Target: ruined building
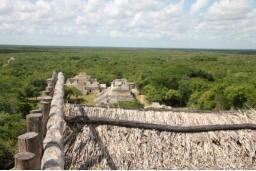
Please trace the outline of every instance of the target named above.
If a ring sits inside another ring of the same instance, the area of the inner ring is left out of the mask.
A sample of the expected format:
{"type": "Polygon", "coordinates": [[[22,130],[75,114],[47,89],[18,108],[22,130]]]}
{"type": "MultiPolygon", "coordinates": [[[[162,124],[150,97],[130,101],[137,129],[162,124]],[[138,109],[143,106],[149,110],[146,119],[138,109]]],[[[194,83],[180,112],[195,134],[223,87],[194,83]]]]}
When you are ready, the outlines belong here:
{"type": "Polygon", "coordinates": [[[81,72],[80,74],[72,78],[67,79],[66,86],[73,86],[80,90],[84,96],[85,95],[92,93],[99,93],[105,90],[106,88],[106,84],[99,84],[99,82],[94,78],[90,78],[92,77],[88,75],[84,72],[81,72]]]}
{"type": "Polygon", "coordinates": [[[96,169],[100,169],[104,170],[111,169],[130,170],[143,169],[172,169],[185,170],[189,169],[193,170],[204,169],[256,169],[256,131],[249,128],[250,124],[254,124],[256,119],[254,111],[223,111],[219,112],[193,111],[158,110],[146,109],[140,110],[115,108],[93,107],[78,105],[66,104],[64,113],[65,119],[64,133],[65,169],[75,169],[79,170],[96,169]],[[162,125],[161,130],[156,127],[162,125]],[[173,130],[166,130],[167,126],[173,130]],[[240,129],[246,127],[249,129],[240,129]],[[153,129],[145,129],[150,127],[153,129]]]}
{"type": "Polygon", "coordinates": [[[131,91],[132,88],[134,88],[134,83],[131,83],[129,82],[125,79],[116,79],[112,81],[111,86],[106,89],[106,91],[102,92],[102,93],[99,97],[95,99],[95,102],[99,104],[111,104],[123,101],[135,101],[135,99],[131,91]]]}
{"type": "MultiPolygon", "coordinates": [[[[18,137],[18,153],[14,155],[15,165],[15,170],[62,170],[67,169],[84,170],[91,169],[104,170],[108,169],[131,170],[159,169],[194,170],[218,170],[222,169],[233,170],[237,169],[244,170],[256,169],[256,120],[255,109],[239,111],[211,111],[167,110],[139,109],[131,109],[89,106],[74,104],[64,104],[64,78],[63,74],[54,72],[51,78],[47,80],[46,96],[43,95],[39,104],[39,109],[31,111],[26,117],[27,127],[27,132],[18,137]]],[[[129,84],[126,80],[121,79],[113,81],[109,91],[114,94],[121,91],[127,95],[129,84]]]]}

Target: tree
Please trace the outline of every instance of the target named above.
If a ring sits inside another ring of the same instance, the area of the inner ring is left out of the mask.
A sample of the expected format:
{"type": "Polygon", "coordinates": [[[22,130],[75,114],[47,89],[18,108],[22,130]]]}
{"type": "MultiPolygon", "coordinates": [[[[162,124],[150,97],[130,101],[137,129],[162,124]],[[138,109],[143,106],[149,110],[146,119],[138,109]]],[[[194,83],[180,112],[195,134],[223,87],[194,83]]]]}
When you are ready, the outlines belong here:
{"type": "Polygon", "coordinates": [[[209,81],[205,80],[207,79],[197,78],[188,78],[190,79],[180,80],[179,82],[179,86],[178,90],[182,96],[181,103],[181,105],[185,106],[187,105],[191,95],[195,92],[202,92],[206,90],[209,86],[209,81]]]}
{"type": "Polygon", "coordinates": [[[13,155],[18,152],[17,151],[17,136],[18,136],[26,132],[26,123],[25,119],[23,119],[21,114],[9,114],[4,112],[0,112],[0,169],[11,169],[9,168],[13,163],[13,155]]]}
{"type": "Polygon", "coordinates": [[[249,90],[247,86],[234,85],[230,85],[232,86],[227,87],[224,92],[224,93],[226,97],[229,102],[230,106],[234,107],[235,108],[241,108],[245,107],[244,104],[246,103],[249,96],[248,92],[249,90]]]}
{"type": "Polygon", "coordinates": [[[70,101],[71,96],[73,96],[77,97],[82,95],[83,94],[79,91],[81,90],[79,90],[75,87],[71,86],[66,86],[64,89],[64,96],[65,100],[70,101]]]}
{"type": "Polygon", "coordinates": [[[200,98],[198,100],[198,105],[200,109],[205,110],[211,110],[215,108],[216,106],[215,98],[214,93],[212,90],[207,90],[209,91],[204,92],[200,98]]]}
{"type": "Polygon", "coordinates": [[[165,87],[157,87],[153,85],[150,84],[146,86],[142,89],[142,93],[143,92],[146,94],[147,98],[148,101],[153,102],[162,102],[164,99],[164,97],[166,93],[169,90],[165,87]]]}
{"type": "Polygon", "coordinates": [[[165,102],[167,105],[176,106],[180,106],[181,104],[181,100],[182,96],[179,91],[171,89],[165,94],[164,98],[165,102]]]}
{"type": "Polygon", "coordinates": [[[230,109],[230,105],[226,96],[224,92],[226,88],[229,85],[226,83],[221,83],[214,85],[212,89],[210,89],[214,92],[215,96],[215,99],[216,105],[215,109],[220,110],[226,110],[230,109]]]}
{"type": "Polygon", "coordinates": [[[198,100],[204,92],[200,91],[201,92],[196,91],[191,94],[189,99],[187,103],[187,106],[195,109],[198,107],[198,100]]]}

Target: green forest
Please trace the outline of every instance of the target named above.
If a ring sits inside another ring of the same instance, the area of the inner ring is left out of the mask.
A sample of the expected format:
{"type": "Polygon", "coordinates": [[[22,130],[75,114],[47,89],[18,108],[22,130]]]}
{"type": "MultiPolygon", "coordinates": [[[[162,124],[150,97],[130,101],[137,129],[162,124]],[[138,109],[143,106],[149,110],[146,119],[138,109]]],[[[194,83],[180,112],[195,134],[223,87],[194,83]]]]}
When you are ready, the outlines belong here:
{"type": "MultiPolygon", "coordinates": [[[[17,150],[17,136],[25,132],[26,126],[25,116],[30,110],[38,108],[38,104],[37,97],[40,96],[40,91],[44,90],[46,85],[46,79],[50,77],[53,70],[64,72],[65,78],[73,77],[80,72],[85,72],[95,78],[101,83],[105,83],[109,86],[112,80],[118,77],[122,77],[136,83],[137,88],[146,96],[149,102],[158,102],[169,106],[188,109],[217,110],[247,109],[256,107],[256,50],[218,50],[196,49],[154,49],[132,48],[104,48],[82,47],[58,47],[36,46],[2,46],[0,48],[0,158],[0,169],[10,169],[13,165],[13,156],[17,150]]],[[[140,104],[136,103],[132,106],[140,107],[140,104]]],[[[124,102],[121,107],[126,105],[124,102]]]]}

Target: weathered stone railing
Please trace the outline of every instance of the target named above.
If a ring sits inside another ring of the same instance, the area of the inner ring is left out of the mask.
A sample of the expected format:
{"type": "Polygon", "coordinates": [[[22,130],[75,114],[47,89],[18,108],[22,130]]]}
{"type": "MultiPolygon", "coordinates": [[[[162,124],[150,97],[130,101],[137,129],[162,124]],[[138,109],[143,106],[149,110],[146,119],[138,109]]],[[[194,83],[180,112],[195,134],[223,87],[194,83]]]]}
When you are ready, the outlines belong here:
{"type": "MultiPolygon", "coordinates": [[[[165,154],[169,154],[170,148],[174,149],[169,140],[175,140],[173,135],[167,131],[178,132],[175,136],[181,136],[180,132],[193,133],[209,131],[231,130],[252,129],[248,131],[256,129],[254,112],[250,115],[242,112],[238,115],[233,112],[218,112],[192,111],[139,109],[127,109],[103,107],[92,107],[81,105],[65,104],[65,117],[66,123],[76,123],[73,125],[79,125],[86,128],[83,124],[97,124],[128,127],[129,128],[139,128],[158,131],[148,133],[145,131],[148,138],[145,140],[144,131],[139,132],[139,129],[128,130],[124,129],[112,133],[120,132],[118,138],[124,136],[120,139],[126,139],[128,134],[132,131],[138,131],[135,136],[142,137],[141,141],[134,137],[134,145],[138,143],[136,149],[141,148],[141,142],[150,142],[158,138],[149,139],[153,136],[160,137],[159,131],[163,131],[163,136],[159,139],[168,139],[167,143],[163,144],[163,146],[169,145],[168,149],[162,146],[161,149],[167,149],[165,154]]],[[[52,78],[47,79],[47,88],[42,93],[39,109],[33,110],[26,116],[27,126],[27,133],[19,136],[18,139],[19,152],[14,156],[15,160],[15,169],[24,169],[51,170],[64,169],[64,156],[63,137],[64,121],[63,117],[64,111],[64,77],[62,73],[53,72],[52,78]]],[[[114,165],[106,147],[100,138],[95,126],[89,126],[89,129],[82,130],[85,132],[89,130],[98,140],[99,146],[104,153],[97,159],[100,163],[102,157],[107,156],[107,163],[114,169],[119,168],[114,165]]],[[[82,138],[73,138],[79,135],[68,127],[74,124],[65,124],[66,130],[68,129],[65,139],[66,151],[66,156],[69,155],[69,149],[74,140],[77,144],[81,144],[82,138]]],[[[77,161],[80,168],[86,167],[79,165],[84,161],[83,154],[80,158],[82,147],[77,145],[74,149],[81,150],[78,154],[76,150],[68,157],[75,156],[73,161],[77,161]]],[[[209,141],[207,140],[208,146],[212,146],[218,139],[209,132],[209,141]]],[[[194,137],[187,134],[183,134],[184,138],[177,138],[187,142],[194,137]]],[[[231,136],[235,140],[233,143],[241,147],[241,137],[235,139],[231,136]]],[[[109,139],[105,141],[122,143],[118,140],[112,141],[116,134],[112,134],[109,139]]],[[[107,129],[102,126],[101,131],[105,131],[103,134],[119,128],[107,129]]],[[[95,139],[89,137],[88,142],[95,143],[95,139]]],[[[120,156],[116,155],[116,161],[120,160],[120,156]]],[[[158,140],[153,144],[161,144],[158,140]]],[[[152,149],[152,143],[147,145],[152,149]]],[[[170,158],[179,153],[173,153],[170,158]]],[[[255,150],[249,146],[254,154],[255,150]]],[[[66,167],[70,161],[66,160],[66,167]]],[[[129,142],[125,146],[133,144],[129,142]]],[[[240,148],[246,149],[246,145],[240,148]]],[[[130,163],[126,167],[130,169],[130,163]]],[[[199,141],[195,139],[196,145],[199,141]]],[[[93,145],[87,147],[92,149],[93,145]]],[[[144,153],[147,146],[144,146],[144,153]]],[[[124,158],[119,161],[126,161],[124,158]]],[[[249,133],[249,138],[253,136],[249,133]]],[[[93,159],[88,161],[93,163],[93,159]]],[[[122,167],[122,162],[118,165],[122,167]]],[[[148,157],[150,159],[157,157],[148,157]]],[[[224,135],[220,133],[220,137],[224,135]]],[[[131,158],[130,162],[134,162],[131,158]]],[[[148,161],[146,158],[142,160],[148,161]]],[[[251,159],[254,160],[254,155],[251,159]]],[[[77,128],[74,129],[79,132],[77,128]]],[[[91,158],[91,154],[90,156],[86,158],[91,158]]],[[[83,142],[87,143],[87,140],[83,142]]],[[[115,146],[117,143],[113,143],[115,146]]]]}
{"type": "MultiPolygon", "coordinates": [[[[63,157],[59,156],[58,150],[54,152],[54,154],[51,153],[52,149],[54,151],[56,147],[54,146],[62,147],[62,119],[63,111],[64,81],[64,77],[62,73],[58,73],[54,71],[51,78],[47,79],[47,86],[46,90],[42,92],[41,100],[39,105],[39,109],[30,111],[30,114],[26,115],[27,127],[27,133],[23,134],[18,137],[18,143],[19,153],[15,154],[15,169],[23,170],[26,169],[32,170],[34,169],[38,170],[43,169],[63,169],[63,157]],[[55,163],[53,168],[51,163],[55,163]],[[57,162],[56,165],[55,158],[57,162]]],[[[59,153],[63,155],[63,152],[59,153]]],[[[64,148],[59,148],[61,150],[64,148]]]]}
{"type": "Polygon", "coordinates": [[[42,158],[41,169],[44,170],[48,169],[52,170],[62,170],[64,169],[64,165],[63,134],[63,118],[64,96],[64,77],[62,73],[58,73],[58,80],[56,84],[54,93],[51,105],[51,107],[47,124],[47,132],[44,141],[43,140],[44,153],[42,158]]]}

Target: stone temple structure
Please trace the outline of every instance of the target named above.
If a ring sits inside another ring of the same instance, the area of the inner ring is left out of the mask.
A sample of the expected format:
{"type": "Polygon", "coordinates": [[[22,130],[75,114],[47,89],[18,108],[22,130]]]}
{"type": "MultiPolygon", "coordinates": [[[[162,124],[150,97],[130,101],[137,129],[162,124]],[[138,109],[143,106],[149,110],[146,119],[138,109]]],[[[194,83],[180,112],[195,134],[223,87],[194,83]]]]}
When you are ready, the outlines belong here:
{"type": "Polygon", "coordinates": [[[103,103],[108,104],[116,103],[122,101],[135,101],[135,99],[131,91],[131,89],[135,87],[134,83],[131,83],[129,82],[125,79],[116,79],[112,81],[111,86],[106,89],[106,91],[102,92],[102,93],[99,97],[95,99],[95,102],[101,104],[103,103]]]}
{"type": "MultiPolygon", "coordinates": [[[[64,75],[61,73],[54,72],[51,78],[47,79],[46,95],[43,95],[39,104],[39,109],[30,111],[26,118],[27,128],[27,132],[18,137],[18,153],[14,155],[15,165],[15,170],[62,170],[66,169],[75,170],[105,170],[109,169],[114,170],[168,170],[238,170],[256,170],[256,148],[255,144],[256,140],[256,120],[255,109],[234,111],[206,111],[184,110],[127,109],[119,108],[79,105],[75,104],[64,104],[64,75]]],[[[118,91],[124,87],[131,84],[122,80],[114,80],[111,85],[118,91]]]]}
{"type": "Polygon", "coordinates": [[[106,84],[99,84],[99,82],[94,78],[90,78],[92,77],[88,75],[84,72],[81,72],[80,74],[72,78],[67,79],[66,86],[73,86],[80,90],[84,96],[85,95],[92,93],[99,93],[105,90],[106,88],[106,84]]]}

